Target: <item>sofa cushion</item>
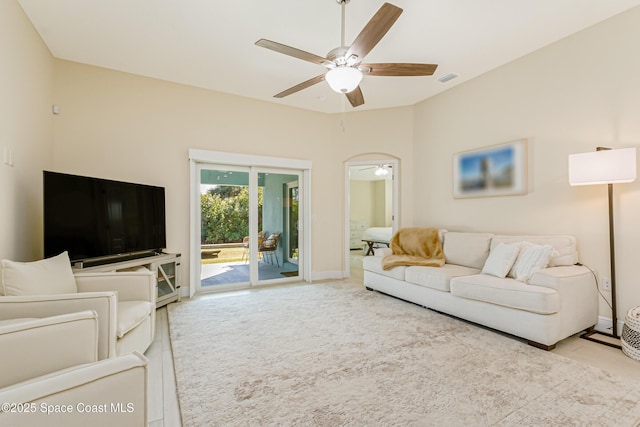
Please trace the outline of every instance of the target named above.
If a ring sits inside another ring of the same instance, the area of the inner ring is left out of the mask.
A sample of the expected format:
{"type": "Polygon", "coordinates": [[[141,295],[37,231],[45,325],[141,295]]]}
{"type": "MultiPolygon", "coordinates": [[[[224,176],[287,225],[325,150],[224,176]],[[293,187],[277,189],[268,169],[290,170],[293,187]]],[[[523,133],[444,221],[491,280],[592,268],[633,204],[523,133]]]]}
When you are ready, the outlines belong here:
{"type": "Polygon", "coordinates": [[[119,301],[117,307],[117,330],[116,332],[118,339],[122,338],[125,334],[136,327],[148,317],[150,316],[151,310],[155,310],[155,305],[147,301],[119,301]]]}
{"type": "Polygon", "coordinates": [[[545,268],[548,264],[551,256],[554,252],[552,245],[537,245],[526,241],[522,243],[522,248],[509,274],[509,276],[519,281],[528,282],[532,275],[536,272],[545,268]]]}
{"type": "Polygon", "coordinates": [[[455,264],[480,269],[482,269],[489,254],[491,239],[493,234],[487,233],[446,232],[444,236],[443,250],[447,264],[455,264]]]}
{"type": "Polygon", "coordinates": [[[363,270],[365,270],[381,274],[382,275],[400,280],[405,280],[405,270],[408,268],[405,266],[397,266],[388,270],[383,270],[382,265],[383,256],[365,256],[363,259],[363,270]]]}
{"type": "Polygon", "coordinates": [[[527,241],[534,244],[543,245],[547,244],[552,246],[558,252],[553,254],[549,261],[548,267],[574,265],[579,261],[578,257],[577,246],[575,237],[568,235],[541,235],[537,236],[529,235],[495,235],[491,242],[492,248],[500,243],[509,243],[527,241]]]}
{"type": "Polygon", "coordinates": [[[477,274],[481,271],[478,269],[452,264],[446,264],[442,267],[412,266],[407,268],[405,274],[405,280],[410,283],[446,292],[450,292],[450,280],[454,277],[477,274]]]}
{"type": "Polygon", "coordinates": [[[502,278],[506,277],[511,270],[519,255],[522,245],[519,241],[515,243],[501,243],[491,249],[490,253],[482,269],[482,273],[491,275],[502,278]]]}
{"type": "Polygon", "coordinates": [[[77,288],[67,251],[46,259],[30,262],[19,262],[7,260],[1,260],[0,295],[12,296],[60,294],[69,293],[77,293],[77,288]]]}
{"type": "Polygon", "coordinates": [[[474,300],[541,314],[552,314],[560,311],[560,300],[558,292],[546,287],[529,285],[511,278],[497,278],[493,276],[482,274],[463,276],[452,279],[450,283],[451,294],[457,297],[474,300]]]}

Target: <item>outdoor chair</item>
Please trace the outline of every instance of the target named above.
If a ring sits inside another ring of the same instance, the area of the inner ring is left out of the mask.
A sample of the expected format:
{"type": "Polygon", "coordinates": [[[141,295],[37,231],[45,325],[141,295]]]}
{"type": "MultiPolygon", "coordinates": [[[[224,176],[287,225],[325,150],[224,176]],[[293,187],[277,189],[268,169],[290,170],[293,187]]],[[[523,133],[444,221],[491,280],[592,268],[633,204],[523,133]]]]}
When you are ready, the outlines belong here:
{"type": "MultiPolygon", "coordinates": [[[[247,262],[249,261],[249,253],[250,237],[246,235],[243,239],[242,246],[243,248],[242,261],[247,262]]],[[[259,232],[258,233],[258,246],[259,248],[262,244],[267,234],[267,231],[261,231],[259,232]]]]}
{"type": "Polygon", "coordinates": [[[278,245],[281,233],[277,232],[271,234],[268,238],[263,241],[259,248],[259,252],[263,254],[263,260],[267,261],[266,255],[270,259],[269,263],[273,264],[273,258],[275,255],[276,262],[279,268],[280,265],[278,258],[278,245]]]}

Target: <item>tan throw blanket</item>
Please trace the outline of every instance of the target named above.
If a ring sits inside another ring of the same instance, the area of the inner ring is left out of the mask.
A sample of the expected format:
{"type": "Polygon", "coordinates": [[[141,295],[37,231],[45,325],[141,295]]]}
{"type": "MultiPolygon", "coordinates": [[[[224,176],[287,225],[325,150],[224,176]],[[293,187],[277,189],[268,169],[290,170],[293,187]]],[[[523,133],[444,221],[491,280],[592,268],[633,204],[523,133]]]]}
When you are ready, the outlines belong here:
{"type": "Polygon", "coordinates": [[[437,228],[404,228],[399,230],[392,238],[390,244],[392,254],[384,257],[382,261],[382,266],[383,270],[387,270],[393,267],[402,265],[407,266],[431,266],[440,267],[445,264],[445,260],[437,228]]]}

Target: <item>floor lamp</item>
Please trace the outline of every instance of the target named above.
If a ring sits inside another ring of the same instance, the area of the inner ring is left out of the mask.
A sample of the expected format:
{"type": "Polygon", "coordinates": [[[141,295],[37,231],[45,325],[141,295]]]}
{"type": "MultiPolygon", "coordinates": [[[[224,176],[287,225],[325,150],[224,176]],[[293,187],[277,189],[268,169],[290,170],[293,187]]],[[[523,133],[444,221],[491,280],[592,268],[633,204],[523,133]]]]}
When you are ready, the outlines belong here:
{"type": "Polygon", "coordinates": [[[613,150],[609,148],[597,147],[596,152],[569,155],[569,180],[571,186],[583,185],[608,184],[609,241],[611,285],[611,302],[613,327],[611,334],[591,330],[582,335],[583,338],[620,349],[620,345],[593,337],[594,334],[598,334],[616,339],[620,338],[617,329],[615,257],[613,203],[613,183],[626,183],[634,181],[636,177],[636,148],[630,148],[613,150]]]}

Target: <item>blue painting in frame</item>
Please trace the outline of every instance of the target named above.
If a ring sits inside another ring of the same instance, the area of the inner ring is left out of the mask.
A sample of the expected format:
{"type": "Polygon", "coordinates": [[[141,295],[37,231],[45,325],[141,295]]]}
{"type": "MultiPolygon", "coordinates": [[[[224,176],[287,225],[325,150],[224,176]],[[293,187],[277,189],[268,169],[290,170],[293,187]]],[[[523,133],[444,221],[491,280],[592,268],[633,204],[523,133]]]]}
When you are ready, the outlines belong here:
{"type": "Polygon", "coordinates": [[[453,163],[453,193],[455,198],[482,197],[520,195],[527,193],[527,141],[523,139],[507,143],[454,154],[453,163]]]}

